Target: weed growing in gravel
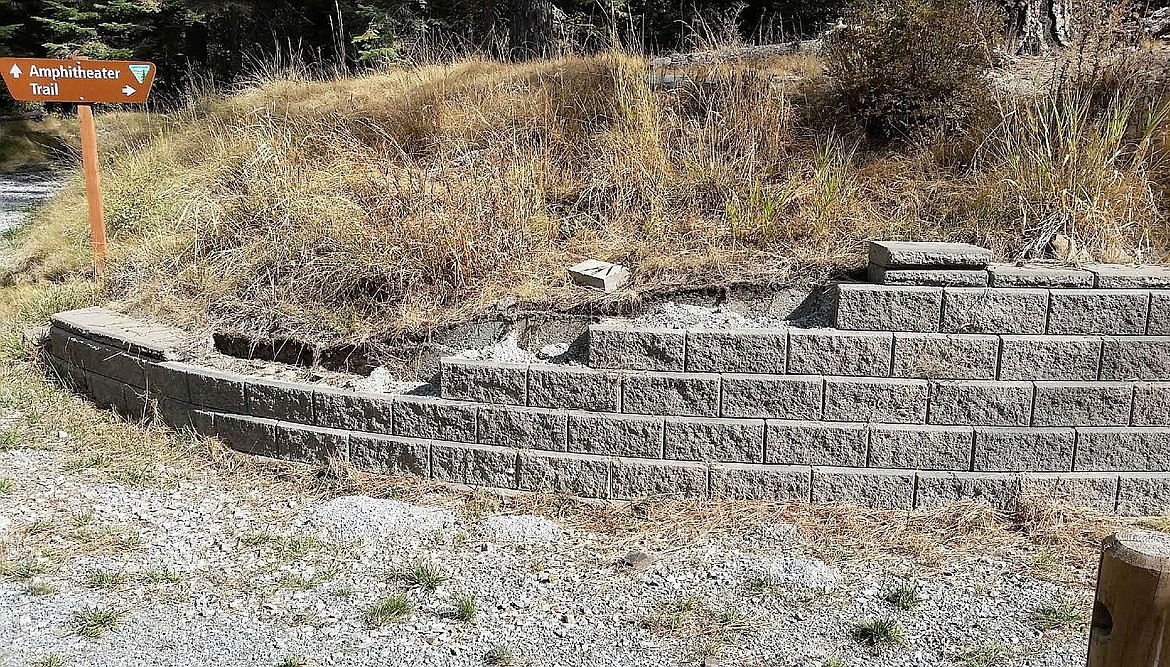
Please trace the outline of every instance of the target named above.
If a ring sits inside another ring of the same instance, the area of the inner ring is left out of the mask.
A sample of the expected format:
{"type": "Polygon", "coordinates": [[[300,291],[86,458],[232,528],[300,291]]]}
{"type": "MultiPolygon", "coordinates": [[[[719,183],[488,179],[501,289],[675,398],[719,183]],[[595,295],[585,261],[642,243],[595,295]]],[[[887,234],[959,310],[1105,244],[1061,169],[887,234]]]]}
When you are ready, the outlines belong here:
{"type": "Polygon", "coordinates": [[[508,647],[500,645],[493,648],[484,655],[484,664],[499,667],[506,667],[514,664],[514,655],[512,650],[508,647]]]}
{"type": "Polygon", "coordinates": [[[890,618],[876,618],[861,622],[854,626],[851,634],[854,640],[877,651],[896,645],[902,645],[905,641],[904,630],[897,620],[890,618]]]}
{"type": "Polygon", "coordinates": [[[477,606],[475,600],[470,596],[463,596],[458,599],[456,606],[455,616],[458,620],[469,623],[474,620],[477,612],[477,606]]]}
{"type": "Polygon", "coordinates": [[[0,431],[0,451],[9,451],[22,448],[22,443],[18,432],[14,429],[7,429],[0,431]]]}
{"type": "Polygon", "coordinates": [[[498,512],[502,505],[502,501],[499,495],[483,489],[475,489],[467,496],[461,509],[461,514],[470,521],[477,521],[498,512]]]}
{"type": "Polygon", "coordinates": [[[335,589],[331,592],[333,596],[343,599],[347,599],[352,597],[353,593],[352,589],[347,587],[335,589]]]}
{"type": "Polygon", "coordinates": [[[23,528],[22,533],[27,537],[31,537],[44,534],[50,532],[53,528],[53,522],[46,519],[39,519],[30,523],[23,528]]]}
{"type": "Polygon", "coordinates": [[[152,585],[173,584],[177,584],[183,581],[182,577],[179,573],[169,570],[149,570],[142,573],[142,579],[147,583],[152,585]]]}
{"type": "Polygon", "coordinates": [[[845,667],[845,663],[844,659],[840,655],[834,654],[826,659],[824,663],[823,667],[845,667]]]}
{"type": "Polygon", "coordinates": [[[14,580],[28,581],[39,575],[43,574],[48,571],[48,566],[43,562],[33,559],[27,559],[18,563],[0,563],[0,573],[7,578],[14,580]]]}
{"type": "Polygon", "coordinates": [[[309,663],[303,656],[297,655],[290,655],[292,656],[287,656],[279,663],[277,667],[308,667],[309,663]]]}
{"type": "Polygon", "coordinates": [[[62,469],[65,472],[79,472],[83,470],[94,468],[104,468],[109,466],[111,462],[109,455],[103,453],[99,453],[88,456],[69,460],[63,464],[62,469]]]}
{"type": "Polygon", "coordinates": [[[251,548],[262,546],[279,541],[281,536],[266,529],[261,531],[255,531],[246,533],[240,536],[239,542],[242,547],[251,548]]]}
{"type": "Polygon", "coordinates": [[[124,612],[110,607],[93,607],[81,610],[73,612],[73,623],[75,632],[80,636],[88,638],[95,638],[106,632],[116,628],[124,612]]]}
{"type": "Polygon", "coordinates": [[[1081,605],[1069,600],[1063,600],[1056,603],[1040,605],[1032,611],[1032,620],[1037,629],[1044,632],[1051,631],[1065,631],[1079,628],[1087,622],[1087,615],[1081,605]]]}
{"type": "Polygon", "coordinates": [[[449,580],[449,576],[431,564],[423,562],[416,562],[398,576],[411,589],[424,591],[431,594],[443,583],[449,580]]]}
{"type": "Polygon", "coordinates": [[[956,658],[956,662],[959,667],[999,667],[1007,662],[1008,649],[1003,643],[993,642],[975,647],[962,652],[956,658]]]}
{"type": "Polygon", "coordinates": [[[137,467],[117,471],[113,476],[115,480],[134,487],[142,487],[155,485],[159,479],[158,473],[154,469],[143,467],[137,467]]]}
{"type": "Polygon", "coordinates": [[[323,543],[316,537],[303,535],[283,536],[266,529],[265,530],[245,533],[239,539],[240,546],[247,548],[270,548],[278,559],[288,562],[299,559],[311,552],[322,547],[323,543]]]}
{"type": "Polygon", "coordinates": [[[57,588],[47,582],[39,581],[34,581],[29,583],[28,583],[25,589],[26,594],[39,597],[46,596],[56,592],[57,588]]]}
{"type": "Polygon", "coordinates": [[[96,569],[89,572],[85,582],[87,587],[95,589],[113,589],[119,587],[125,583],[127,577],[122,573],[96,569]]]}
{"type": "Polygon", "coordinates": [[[307,626],[318,627],[322,624],[320,616],[314,612],[310,611],[294,613],[290,619],[290,625],[295,626],[307,626]]]}
{"type": "Polygon", "coordinates": [[[15,490],[15,480],[8,477],[4,477],[0,479],[0,492],[5,494],[10,493],[15,490]]]}
{"type": "Polygon", "coordinates": [[[397,620],[412,612],[412,605],[404,596],[394,595],[380,600],[369,608],[366,615],[366,619],[369,625],[375,627],[385,625],[397,620]]]}
{"type": "Polygon", "coordinates": [[[92,554],[97,553],[113,554],[124,553],[138,548],[141,544],[141,534],[134,528],[108,526],[96,530],[86,529],[80,529],[74,532],[72,536],[75,541],[87,551],[92,554]]]}
{"type": "Polygon", "coordinates": [[[738,611],[730,608],[715,610],[703,602],[700,598],[692,596],[672,599],[659,603],[659,612],[642,620],[643,626],[652,632],[677,637],[702,637],[722,642],[751,629],[752,619],[738,611]]]}
{"type": "Polygon", "coordinates": [[[909,610],[921,603],[923,599],[920,594],[918,583],[902,582],[884,594],[884,600],[890,604],[902,610],[909,610]]]}
{"type": "Polygon", "coordinates": [[[89,509],[83,511],[72,513],[70,517],[74,525],[80,528],[88,525],[92,523],[94,518],[94,509],[89,509]]]}
{"type": "Polygon", "coordinates": [[[50,653],[31,663],[30,662],[30,667],[63,667],[67,664],[68,659],[64,654],[58,653],[50,653]]]}
{"type": "Polygon", "coordinates": [[[335,568],[331,568],[317,571],[310,575],[302,574],[287,574],[283,576],[277,581],[277,587],[290,590],[310,590],[322,585],[334,579],[339,571],[335,568]]]}

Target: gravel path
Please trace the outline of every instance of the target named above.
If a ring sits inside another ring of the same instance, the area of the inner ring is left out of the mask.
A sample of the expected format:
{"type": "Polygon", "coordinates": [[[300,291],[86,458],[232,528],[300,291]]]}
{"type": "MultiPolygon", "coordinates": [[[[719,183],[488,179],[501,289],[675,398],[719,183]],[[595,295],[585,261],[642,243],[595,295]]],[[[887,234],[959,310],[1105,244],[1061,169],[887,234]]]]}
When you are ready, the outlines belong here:
{"type": "Polygon", "coordinates": [[[27,210],[52,196],[62,186],[58,176],[49,173],[0,175],[0,233],[21,223],[27,210]]]}

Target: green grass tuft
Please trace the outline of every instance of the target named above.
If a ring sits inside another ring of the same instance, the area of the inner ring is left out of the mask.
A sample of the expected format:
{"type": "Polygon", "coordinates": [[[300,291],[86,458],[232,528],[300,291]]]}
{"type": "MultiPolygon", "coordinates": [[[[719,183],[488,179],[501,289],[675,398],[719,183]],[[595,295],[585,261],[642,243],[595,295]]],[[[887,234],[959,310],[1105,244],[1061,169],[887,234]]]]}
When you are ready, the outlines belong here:
{"type": "Polygon", "coordinates": [[[470,623],[475,619],[477,612],[477,605],[474,599],[470,596],[463,596],[458,599],[456,606],[455,617],[461,621],[470,623]]]}
{"type": "Polygon", "coordinates": [[[73,620],[74,631],[80,636],[88,638],[95,638],[109,631],[115,630],[125,612],[109,607],[92,607],[81,610],[74,611],[73,620]]]}
{"type": "Polygon", "coordinates": [[[1033,610],[1031,615],[1035,627],[1041,631],[1065,631],[1080,628],[1088,622],[1088,616],[1085,610],[1078,604],[1069,600],[1063,600],[1058,602],[1038,606],[1033,610]]]}
{"type": "Polygon", "coordinates": [[[506,646],[498,645],[489,650],[484,656],[484,664],[497,667],[507,667],[514,664],[515,659],[512,649],[506,646]]]}
{"type": "Polygon", "coordinates": [[[918,583],[902,582],[885,593],[883,599],[890,604],[902,610],[909,610],[921,603],[923,599],[920,594],[918,583]]]}
{"type": "Polygon", "coordinates": [[[861,622],[854,626],[851,633],[854,640],[877,651],[894,646],[903,644],[905,640],[904,630],[897,620],[890,618],[875,618],[861,622]]]}
{"type": "Polygon", "coordinates": [[[398,576],[409,588],[432,593],[442,584],[450,579],[448,575],[430,564],[418,561],[398,576]]]}
{"type": "Polygon", "coordinates": [[[395,595],[379,600],[367,610],[366,619],[369,625],[375,627],[386,625],[397,620],[411,613],[412,607],[410,603],[404,596],[395,595]]]}

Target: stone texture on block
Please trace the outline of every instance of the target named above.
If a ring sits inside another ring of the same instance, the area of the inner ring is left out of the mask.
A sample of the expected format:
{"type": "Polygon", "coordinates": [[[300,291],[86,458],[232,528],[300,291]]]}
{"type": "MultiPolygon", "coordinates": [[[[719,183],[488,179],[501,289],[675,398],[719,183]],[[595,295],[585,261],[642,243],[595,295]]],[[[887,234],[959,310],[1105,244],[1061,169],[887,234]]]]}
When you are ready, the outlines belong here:
{"type": "Polygon", "coordinates": [[[975,427],[974,471],[1010,472],[1015,471],[1050,472],[1069,471],[1073,470],[1073,458],[1077,432],[1072,428],[1027,428],[975,427]]]}
{"type": "Polygon", "coordinates": [[[889,470],[822,467],[813,467],[811,497],[813,503],[854,505],[877,509],[913,509],[916,472],[889,470]]]}
{"type": "Polygon", "coordinates": [[[1018,475],[1006,473],[939,472],[923,472],[918,474],[915,507],[926,509],[939,507],[960,501],[972,501],[985,503],[999,510],[1010,510],[1017,506],[1020,486],[1018,475]]]}
{"type": "Polygon", "coordinates": [[[874,424],[870,427],[869,467],[894,469],[951,470],[970,470],[972,451],[972,427],[966,426],[904,425],[874,424]]]}
{"type": "Polygon", "coordinates": [[[476,405],[426,397],[396,396],[392,406],[394,435],[402,437],[459,442],[476,442],[477,421],[476,417],[478,409],[476,405]]]}
{"type": "Polygon", "coordinates": [[[889,375],[894,333],[889,332],[867,331],[853,331],[829,328],[814,329],[792,329],[790,333],[788,373],[797,374],[884,377],[889,375]]]}
{"type": "Polygon", "coordinates": [[[272,418],[303,424],[314,424],[313,398],[315,389],[311,386],[266,379],[248,379],[245,383],[245,393],[247,404],[247,413],[253,416],[272,418]]]}
{"type": "Polygon", "coordinates": [[[1136,429],[1100,427],[1081,427],[1077,429],[1077,446],[1075,460],[1075,471],[1170,471],[1170,428],[1151,427],[1136,429]]]}
{"type": "Polygon", "coordinates": [[[96,406],[112,408],[122,413],[126,412],[123,391],[124,383],[90,371],[83,371],[85,378],[85,385],[96,406]]]}
{"type": "Polygon", "coordinates": [[[941,313],[944,287],[899,287],[878,285],[842,283],[836,286],[837,295],[836,324],[838,328],[851,330],[932,332],[938,331],[941,313]]]}
{"type": "Polygon", "coordinates": [[[722,415],[726,417],[751,418],[773,418],[815,420],[821,416],[823,378],[816,375],[769,376],[765,375],[729,375],[722,376],[722,415]]]}
{"type": "Polygon", "coordinates": [[[596,368],[662,371],[683,371],[685,366],[686,331],[677,329],[632,327],[600,324],[589,326],[589,365],[596,368]]]}
{"type": "Polygon", "coordinates": [[[69,362],[72,358],[69,353],[69,340],[71,336],[66,330],[53,326],[49,328],[48,345],[48,351],[50,355],[54,356],[63,361],[69,362]]]}
{"type": "Polygon", "coordinates": [[[917,333],[894,333],[894,340],[892,377],[939,379],[992,379],[996,378],[999,343],[999,337],[988,335],[917,333]]]}
{"type": "Polygon", "coordinates": [[[525,405],[527,401],[527,365],[518,363],[470,360],[454,358],[443,358],[441,362],[441,397],[448,399],[510,405],[525,405]]]}
{"type": "Polygon", "coordinates": [[[349,460],[349,452],[350,432],[343,430],[307,427],[282,423],[277,428],[281,458],[314,465],[324,465],[331,459],[349,460]]]}
{"type": "Polygon", "coordinates": [[[627,499],[663,495],[680,495],[688,497],[702,497],[707,494],[708,482],[708,468],[706,464],[699,463],[664,461],[640,461],[621,459],[614,462],[612,470],[612,497],[619,499],[627,499]]]}
{"type": "Polygon", "coordinates": [[[213,427],[216,437],[233,449],[245,453],[275,458],[281,455],[277,433],[277,420],[216,413],[214,417],[213,427]]]}
{"type": "Polygon", "coordinates": [[[689,330],[686,335],[686,370],[692,372],[781,374],[788,372],[786,365],[788,329],[744,329],[710,330],[689,330]]]}
{"type": "Polygon", "coordinates": [[[717,416],[719,409],[720,387],[720,376],[712,374],[676,373],[645,373],[628,375],[623,382],[622,407],[624,412],[639,414],[687,416],[717,416]]]}
{"type": "Polygon", "coordinates": [[[588,259],[567,269],[569,277],[573,284],[600,289],[606,292],[614,292],[629,281],[630,273],[628,269],[621,265],[594,259],[588,259]]]}
{"type": "Polygon", "coordinates": [[[870,241],[868,258],[870,263],[886,267],[964,267],[985,268],[991,260],[991,250],[970,244],[962,243],[932,242],[885,241],[870,241]]]}
{"type": "Polygon", "coordinates": [[[192,430],[197,434],[206,437],[217,437],[215,429],[216,413],[206,410],[198,409],[194,407],[189,413],[189,419],[192,430]]]}
{"type": "Polygon", "coordinates": [[[825,379],[824,420],[854,422],[861,421],[920,424],[925,422],[928,391],[928,383],[924,380],[877,378],[840,378],[830,377],[825,379]]]}
{"type": "Polygon", "coordinates": [[[665,459],[682,460],[757,463],[763,462],[764,424],[763,420],[736,419],[681,418],[669,418],[665,420],[664,455],[665,459]]]}
{"type": "Polygon", "coordinates": [[[1093,288],[1095,277],[1091,272],[1070,267],[1034,265],[1019,266],[1002,264],[994,264],[989,267],[990,284],[994,287],[1037,288],[1093,288]]]}
{"type": "Polygon", "coordinates": [[[243,413],[246,409],[246,401],[244,387],[244,376],[212,369],[177,363],[170,365],[172,369],[186,373],[189,393],[191,403],[213,410],[235,413],[243,413]]]}
{"type": "Polygon", "coordinates": [[[360,469],[367,470],[387,475],[398,476],[410,474],[425,477],[430,476],[430,442],[427,440],[352,433],[349,437],[349,455],[351,464],[360,469]]]}
{"type": "Polygon", "coordinates": [[[868,270],[868,278],[871,283],[885,285],[918,286],[959,286],[974,287],[987,286],[989,282],[988,271],[981,269],[893,269],[870,263],[868,270]]]}
{"type": "Polygon", "coordinates": [[[149,402],[146,390],[125,383],[122,387],[122,398],[121,405],[124,415],[133,421],[140,423],[144,423],[150,416],[149,411],[149,402]]]}
{"type": "Polygon", "coordinates": [[[578,367],[567,367],[548,365],[531,365],[528,371],[528,398],[529,406],[592,411],[615,412],[620,411],[621,378],[617,374],[578,367]]]}
{"type": "Polygon", "coordinates": [[[948,333],[1029,334],[1044,334],[1049,296],[1048,290],[1015,288],[945,288],[941,331],[948,333]]]}
{"type": "Polygon", "coordinates": [[[1004,380],[1049,380],[1090,381],[1098,379],[1098,368],[1101,352],[1101,339],[1096,337],[1074,336],[1002,336],[999,370],[999,379],[1004,380]]]}
{"type": "Polygon", "coordinates": [[[1036,382],[1032,426],[1125,426],[1129,424],[1132,402],[1132,384],[1119,382],[1036,382]]]}
{"type": "Polygon", "coordinates": [[[1149,291],[1133,290],[1068,289],[1051,291],[1051,306],[1047,333],[1062,335],[1141,335],[1146,332],[1149,298],[1149,291]]]}
{"type": "Polygon", "coordinates": [[[1147,326],[1147,335],[1153,335],[1170,336],[1170,291],[1151,291],[1150,296],[1149,319],[1147,326]]]}
{"type": "Polygon", "coordinates": [[[50,319],[52,325],[80,336],[118,347],[129,352],[161,360],[173,359],[177,348],[181,346],[187,335],[182,331],[171,327],[149,323],[102,307],[89,307],[55,314],[50,319]]]}
{"type": "Polygon", "coordinates": [[[153,396],[164,397],[188,403],[192,401],[188,385],[188,372],[182,365],[171,362],[157,362],[147,365],[147,388],[153,396]]]}
{"type": "Polygon", "coordinates": [[[1021,476],[1021,503],[1054,503],[1066,506],[1091,508],[1104,512],[1111,512],[1115,511],[1118,482],[1118,475],[1114,473],[1029,473],[1021,476]]]}
{"type": "Polygon", "coordinates": [[[431,449],[432,476],[436,479],[473,486],[513,489],[517,488],[518,452],[514,449],[481,445],[460,444],[432,442],[431,449]]]}
{"type": "Polygon", "coordinates": [[[519,459],[519,478],[518,489],[526,491],[561,494],[599,498],[609,498],[609,478],[611,463],[606,458],[576,454],[554,454],[521,451],[519,459]]]}
{"type": "Polygon", "coordinates": [[[980,380],[964,381],[940,381],[931,383],[928,419],[930,424],[951,425],[1010,426],[1028,426],[1030,422],[1033,397],[1033,384],[1029,382],[1019,382],[980,380]]]}
{"type": "Polygon", "coordinates": [[[613,415],[578,413],[570,413],[568,417],[568,450],[575,453],[648,458],[661,458],[663,445],[664,417],[633,415],[613,415]]]}
{"type": "Polygon", "coordinates": [[[1170,382],[1162,382],[1158,383],[1139,383],[1134,385],[1133,407],[1131,422],[1133,426],[1170,426],[1170,382]]]}
{"type": "Polygon", "coordinates": [[[89,394],[85,376],[85,371],[61,359],[51,355],[47,355],[51,368],[51,376],[55,379],[65,388],[78,393],[89,394]]]}
{"type": "Polygon", "coordinates": [[[161,396],[156,402],[156,417],[169,427],[176,430],[191,428],[191,414],[195,407],[190,404],[161,396]]]}
{"type": "Polygon", "coordinates": [[[1138,473],[1120,475],[1116,511],[1121,516],[1163,516],[1170,512],[1170,473],[1138,473]]]}
{"type": "Polygon", "coordinates": [[[314,421],[317,426],[327,428],[360,431],[381,434],[392,434],[393,396],[384,394],[360,393],[341,389],[318,387],[313,392],[313,407],[314,421]]]}
{"type": "Polygon", "coordinates": [[[1148,288],[1161,289],[1170,288],[1170,267],[1154,265],[1091,264],[1087,264],[1084,268],[1096,276],[1095,287],[1103,289],[1139,289],[1148,288]]]}
{"type": "Polygon", "coordinates": [[[811,469],[806,466],[771,466],[764,468],[757,466],[729,464],[712,465],[710,476],[710,495],[715,498],[723,498],[753,500],[792,500],[805,502],[809,501],[811,492],[811,469]]]}
{"type": "Polygon", "coordinates": [[[1127,337],[1104,337],[1103,348],[1101,359],[1100,380],[1170,380],[1170,337],[1129,336],[1127,337]]]}
{"type": "Polygon", "coordinates": [[[478,413],[478,443],[526,449],[528,448],[555,451],[566,451],[567,412],[536,408],[482,406],[478,413]]]}
{"type": "Polygon", "coordinates": [[[844,467],[866,467],[869,437],[868,424],[861,423],[769,420],[766,426],[765,449],[765,462],[770,464],[831,466],[844,467]]]}
{"type": "Polygon", "coordinates": [[[70,359],[73,364],[85,370],[100,374],[127,384],[142,388],[146,388],[146,370],[147,362],[141,356],[127,352],[121,349],[87,339],[74,336],[69,339],[67,346],[70,359]]]}

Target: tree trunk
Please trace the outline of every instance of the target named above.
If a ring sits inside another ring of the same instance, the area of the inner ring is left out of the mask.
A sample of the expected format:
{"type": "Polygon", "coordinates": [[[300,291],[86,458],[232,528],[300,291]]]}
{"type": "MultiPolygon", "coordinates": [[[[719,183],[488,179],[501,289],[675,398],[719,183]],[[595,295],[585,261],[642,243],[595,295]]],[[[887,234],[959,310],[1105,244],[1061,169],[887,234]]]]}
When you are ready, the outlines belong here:
{"type": "Polygon", "coordinates": [[[551,0],[511,0],[509,15],[509,45],[512,57],[519,59],[548,56],[552,54],[556,24],[555,9],[551,0]]]}
{"type": "Polygon", "coordinates": [[[1071,40],[1071,0],[1014,0],[1009,9],[1010,32],[1018,53],[1024,55],[1036,55],[1068,45],[1071,40]]]}

